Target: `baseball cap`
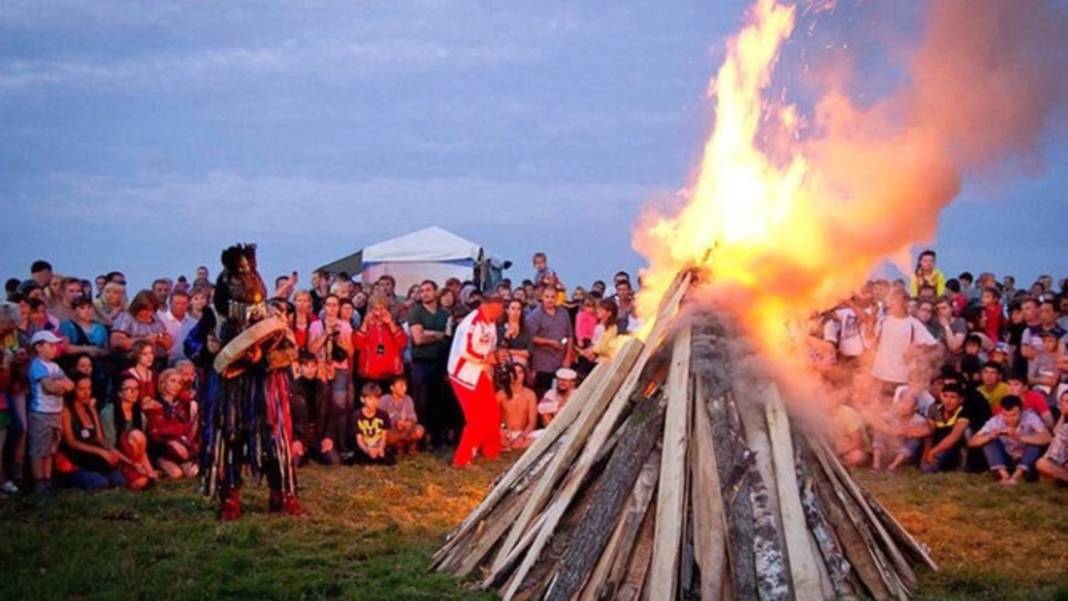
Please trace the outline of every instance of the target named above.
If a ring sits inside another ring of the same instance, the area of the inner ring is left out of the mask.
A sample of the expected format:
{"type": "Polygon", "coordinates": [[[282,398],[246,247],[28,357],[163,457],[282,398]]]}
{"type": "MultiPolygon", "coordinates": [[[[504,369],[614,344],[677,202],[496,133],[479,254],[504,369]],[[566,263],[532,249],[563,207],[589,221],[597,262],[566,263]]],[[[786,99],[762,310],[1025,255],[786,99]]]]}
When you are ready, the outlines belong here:
{"type": "Polygon", "coordinates": [[[1012,350],[1011,346],[1005,342],[998,342],[995,346],[993,350],[997,352],[1001,352],[1007,354],[1011,354],[1012,350]]]}
{"type": "Polygon", "coordinates": [[[39,343],[46,342],[55,344],[61,342],[61,339],[51,332],[46,330],[35,332],[31,339],[31,345],[35,345],[39,343]]]}

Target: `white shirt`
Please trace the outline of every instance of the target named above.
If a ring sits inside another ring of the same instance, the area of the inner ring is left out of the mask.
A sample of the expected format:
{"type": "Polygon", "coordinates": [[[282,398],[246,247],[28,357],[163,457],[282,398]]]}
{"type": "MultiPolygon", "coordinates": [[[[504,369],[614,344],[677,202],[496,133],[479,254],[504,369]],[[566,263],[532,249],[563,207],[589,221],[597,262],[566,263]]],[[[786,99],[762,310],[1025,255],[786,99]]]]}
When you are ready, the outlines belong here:
{"type": "Polygon", "coordinates": [[[168,352],[168,360],[172,363],[184,357],[183,350],[183,346],[185,339],[189,333],[196,325],[197,321],[187,314],[179,321],[169,310],[165,312],[158,312],[157,316],[172,339],[172,344],[168,352]]]}
{"type": "Polygon", "coordinates": [[[923,323],[911,316],[897,317],[886,315],[877,323],[876,332],[878,340],[872,373],[878,380],[902,384],[907,382],[911,365],[905,358],[905,353],[914,346],[931,346],[939,344],[923,323]]]}
{"type": "Polygon", "coordinates": [[[834,312],[835,318],[827,321],[824,327],[824,340],[835,344],[842,355],[848,357],[858,357],[864,353],[865,346],[858,317],[851,307],[841,307],[834,312]]]}

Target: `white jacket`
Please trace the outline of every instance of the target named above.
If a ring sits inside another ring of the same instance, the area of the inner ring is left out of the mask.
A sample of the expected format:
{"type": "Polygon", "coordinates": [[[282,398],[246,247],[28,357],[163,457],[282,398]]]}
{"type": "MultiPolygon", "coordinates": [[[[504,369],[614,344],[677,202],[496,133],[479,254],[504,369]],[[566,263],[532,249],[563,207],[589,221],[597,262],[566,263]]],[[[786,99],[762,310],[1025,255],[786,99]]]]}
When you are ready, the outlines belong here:
{"type": "Polygon", "coordinates": [[[477,309],[465,317],[456,327],[447,365],[449,376],[452,381],[469,389],[475,388],[497,346],[497,329],[496,324],[486,320],[477,309]]]}

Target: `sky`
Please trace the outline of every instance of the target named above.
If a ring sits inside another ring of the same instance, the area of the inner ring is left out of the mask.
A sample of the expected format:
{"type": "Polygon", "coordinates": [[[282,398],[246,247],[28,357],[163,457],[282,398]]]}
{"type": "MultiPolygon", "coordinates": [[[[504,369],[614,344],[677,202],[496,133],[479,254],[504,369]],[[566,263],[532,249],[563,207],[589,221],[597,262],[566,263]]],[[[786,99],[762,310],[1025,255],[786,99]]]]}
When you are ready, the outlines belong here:
{"type": "MultiPolygon", "coordinates": [[[[530,254],[541,249],[571,287],[644,265],[631,246],[631,229],[643,207],[687,185],[712,121],[707,91],[728,37],[742,25],[746,2],[570,2],[500,3],[470,1],[292,2],[52,1],[4,0],[0,13],[0,277],[27,277],[31,261],[45,257],[61,272],[89,277],[118,268],[138,287],[158,276],[191,275],[200,263],[219,271],[219,250],[234,242],[256,242],[265,279],[297,269],[305,282],[311,269],[384,239],[436,224],[483,244],[495,255],[516,262],[512,278],[530,277],[530,254]]],[[[966,183],[959,199],[943,213],[936,246],[943,269],[1011,273],[1028,282],[1040,273],[1068,276],[1064,228],[1068,223],[1068,141],[1052,134],[1027,169],[966,183]]],[[[872,61],[859,85],[868,91],[889,88],[900,77],[874,40],[864,44],[862,33],[875,24],[900,28],[906,38],[918,31],[918,2],[872,4],[843,2],[831,13],[809,15],[784,49],[783,68],[837,43],[835,37],[863,40],[849,50],[872,61]]]]}

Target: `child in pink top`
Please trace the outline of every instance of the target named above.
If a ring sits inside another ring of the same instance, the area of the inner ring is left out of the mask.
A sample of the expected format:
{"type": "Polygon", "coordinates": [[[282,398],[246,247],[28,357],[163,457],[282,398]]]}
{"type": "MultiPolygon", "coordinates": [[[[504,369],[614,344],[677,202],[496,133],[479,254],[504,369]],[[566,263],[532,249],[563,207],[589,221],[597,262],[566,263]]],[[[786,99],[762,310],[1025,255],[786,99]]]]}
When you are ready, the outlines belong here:
{"type": "Polygon", "coordinates": [[[585,348],[589,345],[592,340],[597,323],[596,311],[597,301],[594,297],[585,298],[579,311],[576,317],[575,326],[575,331],[576,343],[580,349],[585,348]]]}

